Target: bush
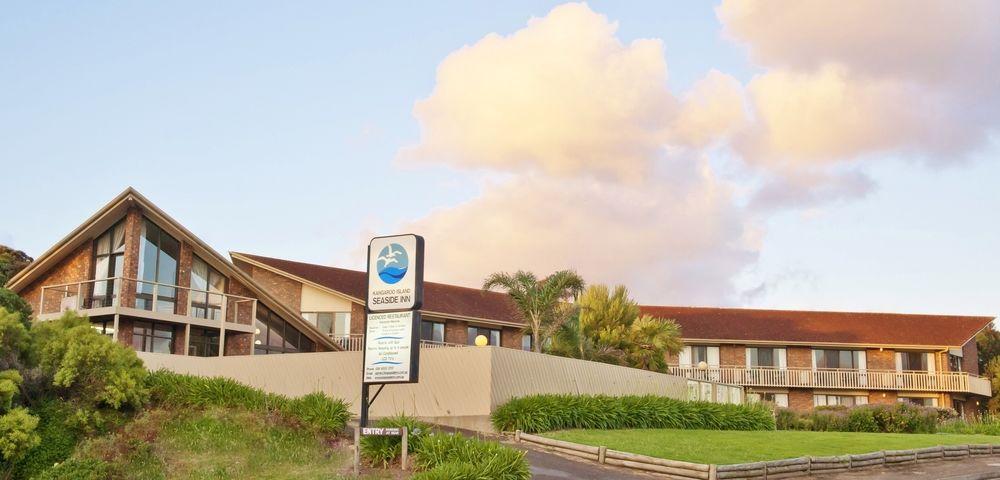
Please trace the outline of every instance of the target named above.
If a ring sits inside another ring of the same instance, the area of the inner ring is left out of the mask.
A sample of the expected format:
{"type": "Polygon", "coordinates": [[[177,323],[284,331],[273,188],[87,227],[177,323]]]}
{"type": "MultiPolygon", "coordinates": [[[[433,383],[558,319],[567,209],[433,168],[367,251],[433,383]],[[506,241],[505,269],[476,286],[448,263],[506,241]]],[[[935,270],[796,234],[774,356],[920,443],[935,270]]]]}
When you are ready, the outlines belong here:
{"type": "Polygon", "coordinates": [[[580,395],[535,395],[512,400],[496,409],[492,415],[493,426],[500,431],[520,430],[530,433],[567,429],[612,429],[657,428],[732,430],[774,430],[775,422],[771,410],[761,405],[739,405],[684,401],[658,396],[625,396],[621,397],[580,395]]]}
{"type": "Polygon", "coordinates": [[[79,460],[73,459],[57,465],[47,470],[39,476],[34,478],[38,480],[102,480],[110,478],[111,471],[110,466],[107,462],[97,459],[89,459],[79,460]]]}
{"type": "MultiPolygon", "coordinates": [[[[401,438],[393,436],[363,436],[361,440],[361,455],[373,466],[387,467],[396,461],[401,455],[401,438]]],[[[430,433],[430,426],[413,418],[403,415],[379,419],[373,426],[387,428],[399,428],[406,427],[409,433],[408,440],[408,451],[415,452],[419,450],[423,439],[430,433]]]]}
{"type": "Polygon", "coordinates": [[[910,405],[903,402],[889,405],[862,405],[851,408],[843,407],[818,407],[808,412],[797,412],[786,409],[778,409],[776,416],[778,429],[787,430],[864,432],[899,433],[936,433],[940,415],[940,409],[910,405]]]}
{"type": "Polygon", "coordinates": [[[39,425],[36,431],[40,437],[40,443],[26,454],[23,459],[14,466],[15,478],[34,478],[42,472],[56,464],[65,461],[72,453],[83,433],[73,421],[73,415],[75,408],[64,402],[56,400],[49,400],[33,406],[32,410],[39,418],[39,425]]]}
{"type": "Polygon", "coordinates": [[[209,378],[178,374],[162,370],[148,374],[146,381],[149,388],[152,402],[158,405],[185,408],[205,408],[209,407],[238,408],[256,412],[276,413],[289,420],[318,432],[333,434],[341,432],[350,416],[347,404],[341,400],[331,398],[322,393],[318,392],[294,399],[279,395],[267,393],[232,380],[224,378],[209,378]]]}
{"type": "Polygon", "coordinates": [[[524,457],[525,452],[502,445],[496,442],[479,440],[456,434],[433,434],[425,437],[415,455],[415,464],[418,468],[426,471],[413,477],[423,479],[449,479],[453,480],[470,479],[524,480],[531,478],[528,464],[524,457]]]}
{"type": "Polygon", "coordinates": [[[981,417],[977,417],[969,419],[960,419],[958,418],[946,420],[939,425],[938,431],[942,433],[967,434],[1000,435],[1000,417],[989,415],[981,417]]]}
{"type": "Polygon", "coordinates": [[[19,323],[29,329],[33,315],[32,307],[22,298],[17,294],[10,290],[5,288],[0,288],[0,308],[4,309],[8,312],[17,315],[19,323]]]}

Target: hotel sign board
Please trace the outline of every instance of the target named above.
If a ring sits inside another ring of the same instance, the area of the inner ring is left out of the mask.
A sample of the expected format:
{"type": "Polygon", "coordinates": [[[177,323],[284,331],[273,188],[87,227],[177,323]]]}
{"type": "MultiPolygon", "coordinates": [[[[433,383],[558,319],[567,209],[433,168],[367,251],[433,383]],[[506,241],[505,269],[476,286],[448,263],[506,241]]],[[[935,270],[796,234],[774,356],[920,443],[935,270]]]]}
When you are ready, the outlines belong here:
{"type": "Polygon", "coordinates": [[[364,373],[363,382],[367,384],[407,383],[416,382],[418,377],[419,329],[420,313],[415,311],[372,313],[367,314],[364,357],[364,373]]]}
{"type": "Polygon", "coordinates": [[[424,242],[422,237],[410,234],[394,236],[373,238],[369,244],[368,255],[368,288],[367,303],[369,312],[380,312],[406,310],[415,310],[421,308],[423,297],[423,264],[424,242]]]}

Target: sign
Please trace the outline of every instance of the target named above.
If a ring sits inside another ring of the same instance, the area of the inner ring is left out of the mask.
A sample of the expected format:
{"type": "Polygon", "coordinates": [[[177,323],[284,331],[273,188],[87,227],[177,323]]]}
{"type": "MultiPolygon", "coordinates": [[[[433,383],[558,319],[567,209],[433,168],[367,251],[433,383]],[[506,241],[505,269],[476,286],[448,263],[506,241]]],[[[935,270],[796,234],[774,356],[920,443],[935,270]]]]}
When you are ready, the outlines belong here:
{"type": "Polygon", "coordinates": [[[399,312],[371,313],[367,315],[365,338],[363,384],[406,383],[416,382],[418,377],[419,333],[420,313],[413,311],[399,312]]]}
{"type": "Polygon", "coordinates": [[[360,433],[365,436],[402,436],[402,427],[364,427],[360,433]]]}
{"type": "Polygon", "coordinates": [[[409,234],[393,236],[373,238],[369,244],[368,255],[368,285],[367,306],[369,312],[381,312],[397,310],[413,310],[421,308],[423,297],[423,264],[424,242],[422,237],[409,234]]]}

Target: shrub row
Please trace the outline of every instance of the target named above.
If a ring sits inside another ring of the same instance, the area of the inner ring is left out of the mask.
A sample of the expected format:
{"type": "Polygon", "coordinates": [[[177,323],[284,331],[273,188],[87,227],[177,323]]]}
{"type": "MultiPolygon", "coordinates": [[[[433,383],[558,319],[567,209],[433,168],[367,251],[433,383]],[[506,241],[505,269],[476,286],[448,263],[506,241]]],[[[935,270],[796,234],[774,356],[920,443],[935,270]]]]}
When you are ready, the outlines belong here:
{"type": "Polygon", "coordinates": [[[953,419],[942,422],[938,427],[938,432],[943,433],[966,434],[1000,435],[1000,417],[992,415],[988,415],[969,419],[953,419]]]}
{"type": "Polygon", "coordinates": [[[157,405],[190,408],[220,407],[227,408],[240,408],[256,412],[275,413],[315,431],[334,434],[342,432],[350,415],[346,402],[331,398],[319,392],[293,399],[280,395],[267,393],[232,380],[223,378],[208,378],[184,375],[161,370],[150,374],[147,378],[152,402],[157,405]]]}
{"type": "Polygon", "coordinates": [[[887,405],[865,405],[853,407],[818,407],[808,412],[798,412],[787,409],[778,409],[775,414],[777,429],[782,430],[904,433],[935,433],[940,422],[953,418],[955,414],[952,410],[918,406],[903,403],[887,405]]]}
{"type": "Polygon", "coordinates": [[[514,399],[497,408],[492,415],[492,423],[498,431],[510,431],[519,430],[530,433],[567,429],[617,429],[650,428],[736,430],[773,430],[775,426],[774,417],[769,409],[760,405],[739,405],[684,401],[660,396],[625,396],[621,397],[580,395],[536,395],[514,399]]]}
{"type": "MultiPolygon", "coordinates": [[[[445,434],[432,431],[429,425],[406,416],[398,416],[377,420],[374,425],[380,427],[405,427],[409,430],[408,447],[413,456],[415,466],[420,472],[411,478],[425,480],[482,480],[487,479],[510,480],[526,480],[530,478],[529,468],[523,452],[494,442],[465,437],[458,434],[445,434]]],[[[369,436],[361,438],[361,455],[373,466],[387,467],[398,460],[401,454],[401,438],[389,436],[369,436]]]]}

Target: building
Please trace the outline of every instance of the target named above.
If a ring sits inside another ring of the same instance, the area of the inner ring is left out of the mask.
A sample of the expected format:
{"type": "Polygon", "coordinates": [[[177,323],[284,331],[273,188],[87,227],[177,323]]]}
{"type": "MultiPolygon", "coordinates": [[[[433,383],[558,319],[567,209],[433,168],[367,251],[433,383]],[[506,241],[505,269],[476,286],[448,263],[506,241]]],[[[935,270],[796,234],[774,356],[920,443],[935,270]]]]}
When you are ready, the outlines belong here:
{"type": "Polygon", "coordinates": [[[184,355],[211,356],[338,350],[337,342],[320,332],[226,259],[133,189],[128,188],[10,280],[6,286],[21,296],[32,306],[38,320],[52,320],[70,309],[89,316],[94,327],[118,341],[139,351],[184,355]]]}
{"type": "Polygon", "coordinates": [[[978,376],[978,356],[975,335],[993,321],[991,317],[802,311],[642,306],[643,313],[676,320],[683,331],[685,349],[677,356],[670,359],[670,372],[682,376],[738,384],[747,387],[748,397],[769,401],[781,406],[804,410],[819,406],[888,403],[903,401],[921,405],[953,408],[964,414],[973,414],[991,394],[989,381],[978,376]]]}
{"type": "MultiPolygon", "coordinates": [[[[138,351],[193,356],[231,356],[362,349],[367,273],[232,251],[230,262],[133,189],[128,188],[9,281],[7,286],[30,303],[40,321],[55,319],[72,309],[88,316],[97,330],[138,351]]],[[[669,359],[671,373],[684,377],[746,386],[749,398],[801,410],[830,405],[851,405],[902,401],[955,409],[968,415],[991,395],[990,382],[978,376],[975,335],[993,321],[993,317],[643,306],[641,312],[679,322],[685,345],[683,352],[669,359]]],[[[493,346],[530,350],[530,337],[523,334],[524,320],[507,294],[426,281],[420,334],[423,348],[472,345],[480,334],[493,346]]]]}

